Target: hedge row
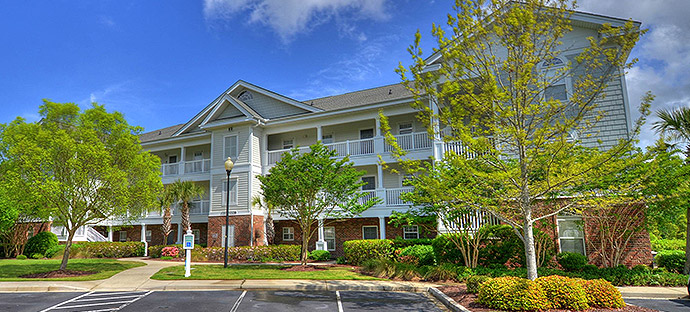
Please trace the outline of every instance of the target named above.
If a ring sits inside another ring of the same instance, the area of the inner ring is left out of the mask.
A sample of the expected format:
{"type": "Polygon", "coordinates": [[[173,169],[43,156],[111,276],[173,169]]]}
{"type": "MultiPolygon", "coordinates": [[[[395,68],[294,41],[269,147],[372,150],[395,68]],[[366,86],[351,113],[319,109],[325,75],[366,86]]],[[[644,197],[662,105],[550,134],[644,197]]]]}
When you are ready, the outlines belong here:
{"type": "Polygon", "coordinates": [[[378,239],[374,240],[351,240],[343,243],[344,253],[345,257],[350,264],[357,265],[361,265],[365,260],[392,259],[394,252],[394,244],[392,240],[382,239],[378,239]]]}
{"type": "Polygon", "coordinates": [[[137,257],[144,256],[145,247],[143,242],[81,242],[72,246],[72,250],[81,257],[86,258],[114,258],[137,257]]]}
{"type": "MultiPolygon", "coordinates": [[[[299,261],[301,248],[299,245],[271,245],[267,246],[250,246],[228,247],[228,259],[232,261],[299,261]]],[[[192,253],[192,261],[224,261],[224,247],[210,247],[204,248],[196,245],[192,253]]],[[[178,248],[178,257],[184,257],[185,253],[181,245],[158,245],[149,247],[149,256],[155,258],[161,257],[162,249],[166,247],[171,247],[178,248]]]]}
{"type": "Polygon", "coordinates": [[[651,239],[651,246],[652,250],[658,252],[666,250],[685,250],[686,244],[686,239],[651,239]]]}
{"type": "Polygon", "coordinates": [[[655,257],[657,264],[661,267],[666,269],[671,272],[682,273],[686,262],[686,256],[685,251],[679,250],[665,250],[658,253],[655,257]]]}

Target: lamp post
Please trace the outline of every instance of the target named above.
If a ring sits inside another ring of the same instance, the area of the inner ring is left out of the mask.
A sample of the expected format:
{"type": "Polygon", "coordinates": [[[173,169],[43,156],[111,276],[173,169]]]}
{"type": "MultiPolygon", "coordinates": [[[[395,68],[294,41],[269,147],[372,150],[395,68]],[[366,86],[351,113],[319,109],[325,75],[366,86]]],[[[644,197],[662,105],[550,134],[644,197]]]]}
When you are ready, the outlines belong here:
{"type": "Polygon", "coordinates": [[[229,224],[229,202],[230,180],[230,175],[234,165],[230,157],[228,157],[224,164],[226,171],[227,175],[226,198],[226,205],[225,222],[224,245],[224,268],[227,268],[228,262],[228,246],[229,224]]]}

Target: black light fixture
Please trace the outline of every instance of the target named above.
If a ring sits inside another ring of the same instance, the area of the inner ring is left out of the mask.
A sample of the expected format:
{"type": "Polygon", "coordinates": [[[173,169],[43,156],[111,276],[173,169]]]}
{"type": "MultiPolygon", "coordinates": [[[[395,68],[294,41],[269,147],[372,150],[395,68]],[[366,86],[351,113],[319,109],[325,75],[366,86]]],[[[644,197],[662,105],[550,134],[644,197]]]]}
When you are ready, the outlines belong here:
{"type": "Polygon", "coordinates": [[[228,262],[228,246],[229,224],[229,200],[230,182],[230,178],[231,172],[234,166],[234,164],[229,156],[224,164],[226,171],[227,175],[226,198],[226,208],[225,219],[224,248],[224,268],[227,268],[228,262]]]}

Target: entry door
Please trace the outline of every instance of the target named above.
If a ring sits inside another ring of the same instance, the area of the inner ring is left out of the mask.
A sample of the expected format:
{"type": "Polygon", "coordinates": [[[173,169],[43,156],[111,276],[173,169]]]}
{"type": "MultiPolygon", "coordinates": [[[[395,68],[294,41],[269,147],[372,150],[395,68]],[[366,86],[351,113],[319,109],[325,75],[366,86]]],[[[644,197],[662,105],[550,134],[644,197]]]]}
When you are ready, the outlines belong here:
{"type": "MultiPolygon", "coordinates": [[[[227,240],[223,240],[222,248],[223,247],[225,247],[226,242],[228,243],[228,247],[234,247],[235,245],[234,233],[235,227],[234,225],[229,225],[229,230],[227,240]]],[[[221,237],[225,238],[225,227],[223,224],[222,229],[221,237]]]]}

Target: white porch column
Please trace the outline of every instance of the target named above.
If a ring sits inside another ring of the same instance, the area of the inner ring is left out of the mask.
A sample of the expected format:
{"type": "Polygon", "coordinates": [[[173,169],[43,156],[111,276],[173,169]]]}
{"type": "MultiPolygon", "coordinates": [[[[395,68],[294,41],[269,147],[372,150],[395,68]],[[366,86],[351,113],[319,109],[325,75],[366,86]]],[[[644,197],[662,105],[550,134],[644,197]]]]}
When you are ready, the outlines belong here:
{"type": "Polygon", "coordinates": [[[145,243],[144,244],[144,255],[145,257],[148,256],[148,243],[146,240],[146,225],[145,223],[141,223],[141,242],[145,243]]]}
{"type": "Polygon", "coordinates": [[[261,147],[261,153],[262,157],[261,161],[262,167],[261,165],[262,170],[262,174],[266,174],[267,173],[268,159],[268,135],[264,134],[262,138],[261,147]]]}
{"type": "Polygon", "coordinates": [[[319,141],[321,141],[323,137],[322,131],[322,127],[320,124],[319,127],[318,125],[316,129],[317,131],[317,136],[316,140],[319,141]]]}
{"type": "Polygon", "coordinates": [[[382,136],[381,130],[381,126],[380,117],[377,113],[377,115],[375,118],[375,136],[382,136]]]}
{"type": "Polygon", "coordinates": [[[185,173],[185,165],[186,157],[185,155],[186,153],[184,145],[181,149],[180,162],[178,166],[178,174],[180,174],[180,175],[185,173]]]}
{"type": "Polygon", "coordinates": [[[374,151],[375,153],[380,155],[384,153],[384,146],[385,142],[380,129],[381,125],[379,116],[377,115],[375,119],[374,146],[374,151]]]}
{"type": "Polygon", "coordinates": [[[383,183],[383,172],[382,165],[379,163],[377,163],[377,188],[382,189],[384,188],[383,183]]]}
{"type": "Polygon", "coordinates": [[[324,228],[324,224],[323,219],[319,219],[318,222],[318,240],[316,244],[316,249],[319,250],[326,250],[327,248],[325,240],[324,228]]]}
{"type": "Polygon", "coordinates": [[[113,242],[113,228],[111,224],[109,227],[108,225],[108,241],[113,242]]]}
{"type": "Polygon", "coordinates": [[[381,239],[386,239],[386,226],[385,217],[379,217],[380,238],[381,239]]]}
{"type": "Polygon", "coordinates": [[[183,235],[184,234],[182,229],[182,225],[181,222],[177,224],[177,240],[176,244],[178,244],[182,243],[183,235]]]}

